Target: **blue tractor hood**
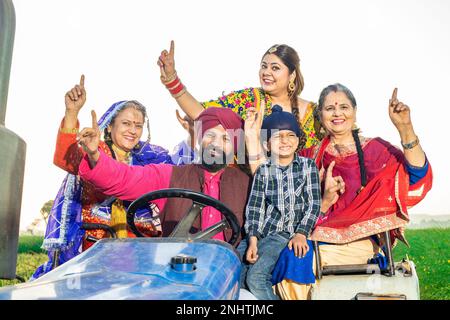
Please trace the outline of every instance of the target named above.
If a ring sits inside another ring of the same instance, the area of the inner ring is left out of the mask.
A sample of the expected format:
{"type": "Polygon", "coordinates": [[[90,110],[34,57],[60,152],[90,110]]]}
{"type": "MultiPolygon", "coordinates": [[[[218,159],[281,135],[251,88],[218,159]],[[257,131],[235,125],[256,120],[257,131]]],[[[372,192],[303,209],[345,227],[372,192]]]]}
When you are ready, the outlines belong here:
{"type": "Polygon", "coordinates": [[[233,300],[239,298],[239,283],[241,264],[237,253],[232,246],[222,241],[214,240],[192,240],[169,238],[129,238],[125,239],[103,239],[86,251],[35,281],[0,289],[0,300],[17,299],[137,299],[152,300],[197,300],[222,299],[233,300]]]}

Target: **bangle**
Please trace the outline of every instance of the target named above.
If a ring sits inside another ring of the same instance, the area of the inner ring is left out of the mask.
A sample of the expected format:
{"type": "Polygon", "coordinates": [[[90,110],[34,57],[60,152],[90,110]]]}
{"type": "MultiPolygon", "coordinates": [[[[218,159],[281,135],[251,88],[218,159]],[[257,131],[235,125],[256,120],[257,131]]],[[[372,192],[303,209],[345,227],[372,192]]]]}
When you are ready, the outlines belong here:
{"type": "Polygon", "coordinates": [[[402,145],[404,149],[411,149],[418,145],[419,143],[419,139],[416,135],[416,139],[414,141],[407,143],[405,143],[401,142],[402,145]]]}
{"type": "Polygon", "coordinates": [[[173,96],[178,94],[179,93],[185,88],[183,84],[180,81],[179,84],[174,88],[168,91],[170,91],[170,92],[173,96]]]}
{"type": "Polygon", "coordinates": [[[61,127],[60,130],[61,133],[70,134],[77,134],[79,130],[77,129],[79,128],[65,128],[61,127]]]}
{"type": "Polygon", "coordinates": [[[180,92],[176,94],[172,94],[173,98],[177,99],[178,98],[185,94],[187,91],[185,86],[183,86],[181,91],[180,92]]]}
{"type": "Polygon", "coordinates": [[[172,89],[177,86],[180,82],[180,80],[177,76],[176,79],[169,83],[165,84],[166,88],[170,90],[171,89],[172,89]]]}

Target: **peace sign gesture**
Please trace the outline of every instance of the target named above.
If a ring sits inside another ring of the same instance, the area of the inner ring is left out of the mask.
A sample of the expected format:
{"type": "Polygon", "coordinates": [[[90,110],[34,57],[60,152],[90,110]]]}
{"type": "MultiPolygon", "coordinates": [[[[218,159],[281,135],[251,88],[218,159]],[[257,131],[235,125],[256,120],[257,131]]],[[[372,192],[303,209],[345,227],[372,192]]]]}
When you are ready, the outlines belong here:
{"type": "Polygon", "coordinates": [[[85,80],[85,76],[81,75],[80,79],[79,84],[77,84],[65,94],[65,100],[66,112],[70,112],[76,114],[77,116],[79,112],[85,103],[86,99],[86,91],[84,85],[85,80]]]}
{"type": "Polygon", "coordinates": [[[175,47],[174,42],[172,39],[170,46],[169,53],[166,49],[162,51],[157,63],[160,68],[161,75],[161,79],[163,82],[167,82],[171,80],[175,73],[175,66],[174,53],[175,47]]]}
{"type": "Polygon", "coordinates": [[[393,124],[394,124],[399,131],[404,128],[412,124],[410,116],[410,107],[405,104],[397,99],[397,93],[399,89],[395,88],[392,95],[391,99],[389,101],[389,115],[393,124]]]}
{"type": "Polygon", "coordinates": [[[77,138],[78,142],[86,153],[88,154],[90,160],[97,161],[99,156],[98,148],[100,140],[100,131],[97,122],[97,118],[96,114],[94,110],[91,111],[92,121],[92,128],[85,128],[78,134],[77,138]]]}

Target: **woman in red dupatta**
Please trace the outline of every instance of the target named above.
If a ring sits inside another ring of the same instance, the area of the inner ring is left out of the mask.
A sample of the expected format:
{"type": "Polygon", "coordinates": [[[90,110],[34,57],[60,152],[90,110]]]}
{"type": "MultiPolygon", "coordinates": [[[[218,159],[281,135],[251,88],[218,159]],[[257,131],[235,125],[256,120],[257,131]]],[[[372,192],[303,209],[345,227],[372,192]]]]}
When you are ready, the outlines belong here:
{"type": "MultiPolygon", "coordinates": [[[[405,241],[402,230],[409,221],[407,210],[422,200],[432,187],[432,171],[412,126],[409,107],[397,99],[397,88],[389,102],[389,115],[400,136],[404,152],[380,138],[366,138],[359,135],[359,130],[355,129],[356,101],[351,91],[341,84],[335,84],[324,89],[321,94],[318,108],[321,120],[328,133],[327,137],[317,146],[301,151],[302,156],[314,158],[324,180],[323,185],[322,213],[309,239],[327,243],[320,246],[321,265],[350,264],[365,263],[380,251],[376,236],[383,232],[391,230],[393,238],[405,241]]],[[[299,283],[303,277],[292,276],[293,272],[313,272],[304,269],[306,264],[302,259],[294,258],[292,252],[281,253],[279,264],[285,275],[280,277],[280,269],[274,271],[282,281],[276,284],[275,289],[283,299],[307,299],[312,283],[299,283]]],[[[313,255],[309,254],[310,262],[313,255]]]]}

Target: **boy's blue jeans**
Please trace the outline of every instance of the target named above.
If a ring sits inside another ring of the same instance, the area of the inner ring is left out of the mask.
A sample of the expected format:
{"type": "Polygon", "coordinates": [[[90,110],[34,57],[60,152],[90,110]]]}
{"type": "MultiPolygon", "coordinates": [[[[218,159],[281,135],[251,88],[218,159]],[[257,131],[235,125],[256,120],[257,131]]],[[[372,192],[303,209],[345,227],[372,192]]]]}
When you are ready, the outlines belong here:
{"type": "Polygon", "coordinates": [[[286,232],[272,234],[259,240],[257,244],[258,249],[257,253],[259,257],[255,264],[248,263],[246,259],[246,253],[248,246],[248,239],[243,239],[237,248],[237,250],[240,254],[242,263],[241,279],[241,287],[247,289],[254,294],[256,298],[264,300],[279,300],[279,297],[274,294],[273,292],[271,279],[273,270],[281,252],[288,244],[290,235],[286,232]]]}

